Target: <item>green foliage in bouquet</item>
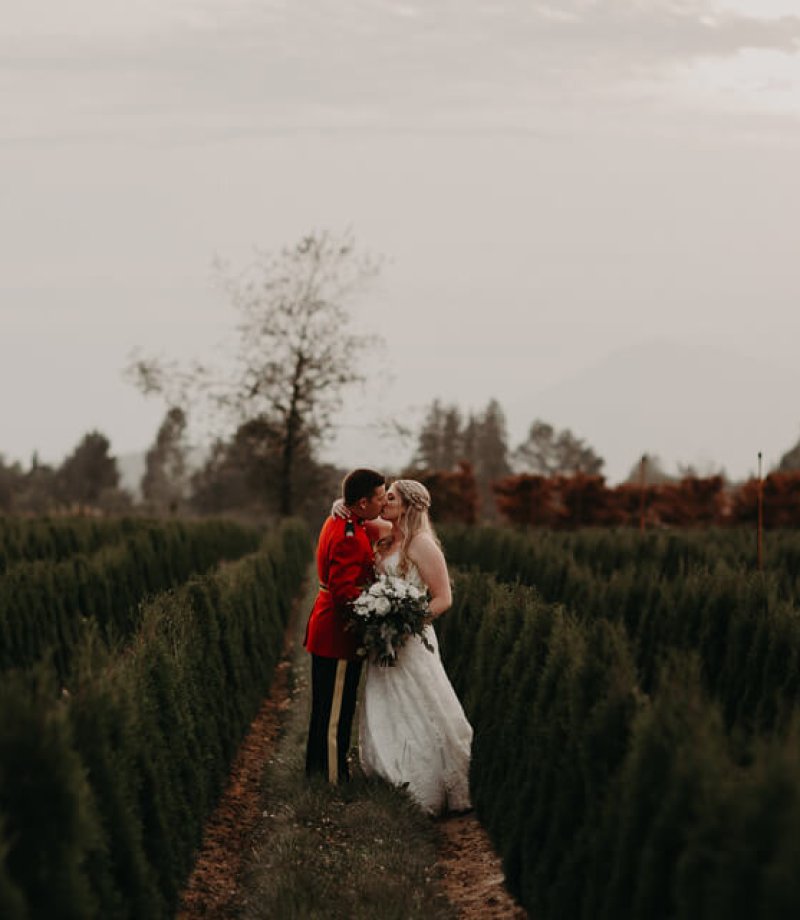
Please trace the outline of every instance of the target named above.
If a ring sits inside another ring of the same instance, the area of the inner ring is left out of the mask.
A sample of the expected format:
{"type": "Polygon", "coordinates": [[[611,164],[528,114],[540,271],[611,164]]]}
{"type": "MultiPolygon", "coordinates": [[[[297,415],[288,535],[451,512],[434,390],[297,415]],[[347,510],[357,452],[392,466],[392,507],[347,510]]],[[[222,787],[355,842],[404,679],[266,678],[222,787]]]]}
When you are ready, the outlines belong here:
{"type": "Polygon", "coordinates": [[[348,608],[348,627],[356,633],[360,642],[358,653],[383,666],[392,666],[396,664],[398,654],[412,636],[418,637],[426,648],[433,654],[434,648],[424,633],[429,621],[428,597],[426,591],[400,577],[380,574],[374,583],[364,589],[348,608]]]}

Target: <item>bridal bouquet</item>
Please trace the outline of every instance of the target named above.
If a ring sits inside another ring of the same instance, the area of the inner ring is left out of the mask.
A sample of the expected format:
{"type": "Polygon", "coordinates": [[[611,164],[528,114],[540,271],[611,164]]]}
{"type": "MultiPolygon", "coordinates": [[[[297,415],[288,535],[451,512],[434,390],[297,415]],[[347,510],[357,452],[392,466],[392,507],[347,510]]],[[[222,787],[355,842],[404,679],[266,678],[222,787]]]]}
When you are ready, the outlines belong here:
{"type": "Polygon", "coordinates": [[[380,574],[376,582],[362,592],[352,605],[349,625],[360,633],[361,643],[358,654],[367,656],[384,666],[394,666],[399,648],[404,646],[410,636],[419,636],[426,648],[433,653],[434,648],[425,636],[424,631],[429,614],[427,594],[414,585],[397,576],[380,574]]]}

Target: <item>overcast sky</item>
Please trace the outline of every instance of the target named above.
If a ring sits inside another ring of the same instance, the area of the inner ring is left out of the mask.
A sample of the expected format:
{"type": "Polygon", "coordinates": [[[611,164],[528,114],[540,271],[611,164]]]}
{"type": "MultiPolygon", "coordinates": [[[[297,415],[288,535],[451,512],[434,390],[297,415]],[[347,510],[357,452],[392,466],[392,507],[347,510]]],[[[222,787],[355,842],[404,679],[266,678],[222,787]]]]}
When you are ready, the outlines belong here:
{"type": "Polygon", "coordinates": [[[27,462],[33,449],[55,463],[92,427],[107,433],[117,454],[144,449],[151,442],[165,407],[143,399],[121,376],[132,349],[178,357],[209,357],[235,321],[211,271],[216,256],[243,267],[255,248],[280,247],[313,228],[351,229],[364,248],[388,258],[379,283],[359,309],[359,321],[382,333],[388,344],[366,393],[352,395],[328,456],[344,464],[391,464],[414,445],[381,440],[372,425],[382,414],[413,422],[434,396],[477,410],[494,395],[507,409],[512,447],[537,415],[589,438],[617,480],[644,449],[674,463],[722,464],[734,478],[748,473],[760,448],[772,462],[800,436],[800,217],[800,11],[795,0],[438,0],[390,2],[306,0],[74,0],[66,4],[0,1],[0,419],[0,454],[27,462]]]}

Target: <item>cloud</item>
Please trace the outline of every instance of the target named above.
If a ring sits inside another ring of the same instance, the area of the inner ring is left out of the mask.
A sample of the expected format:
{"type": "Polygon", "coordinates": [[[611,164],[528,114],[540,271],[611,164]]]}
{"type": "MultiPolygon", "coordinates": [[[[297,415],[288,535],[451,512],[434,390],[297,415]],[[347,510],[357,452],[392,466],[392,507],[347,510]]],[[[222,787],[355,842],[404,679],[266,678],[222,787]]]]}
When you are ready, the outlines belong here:
{"type": "Polygon", "coordinates": [[[109,31],[107,17],[93,30],[93,2],[83,0],[84,29],[47,33],[11,23],[10,39],[0,45],[5,80],[0,84],[0,100],[11,114],[0,135],[9,138],[65,131],[96,133],[103,124],[112,135],[123,125],[132,132],[246,130],[248,126],[291,131],[304,126],[369,125],[386,130],[397,124],[418,124],[433,128],[502,122],[531,126],[546,109],[566,105],[588,108],[639,83],[653,91],[654,81],[668,83],[672,72],[696,60],[728,58],[747,48],[795,54],[800,46],[800,16],[764,19],[719,9],[708,0],[481,0],[437,2],[414,0],[319,0],[315,3],[195,0],[181,4],[180,15],[139,15],[126,31],[109,31]]]}

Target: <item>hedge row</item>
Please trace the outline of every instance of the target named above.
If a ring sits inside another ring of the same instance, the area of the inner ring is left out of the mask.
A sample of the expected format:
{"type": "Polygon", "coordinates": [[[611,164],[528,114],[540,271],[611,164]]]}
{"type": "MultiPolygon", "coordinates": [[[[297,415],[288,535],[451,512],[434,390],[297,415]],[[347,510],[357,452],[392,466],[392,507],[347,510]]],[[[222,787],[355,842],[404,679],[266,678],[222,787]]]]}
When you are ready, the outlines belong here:
{"type": "MultiPolygon", "coordinates": [[[[506,581],[520,580],[528,584],[557,586],[569,569],[577,565],[595,575],[609,577],[627,569],[640,570],[649,564],[663,578],[672,579],[694,569],[714,569],[720,566],[751,571],[756,569],[756,534],[752,528],[647,531],[644,535],[626,528],[588,528],[567,532],[542,529],[477,528],[449,525],[438,529],[448,550],[448,558],[464,565],[477,565],[506,581]]],[[[775,577],[785,598],[800,598],[800,531],[784,530],[765,534],[764,571],[775,577]]]]}
{"type": "Polygon", "coordinates": [[[788,582],[775,571],[762,575],[746,569],[730,567],[724,554],[717,556],[697,538],[658,538],[638,545],[629,535],[616,534],[621,544],[631,546],[631,559],[613,545],[611,536],[534,537],[487,529],[471,533],[445,531],[447,553],[452,562],[496,573],[500,581],[517,581],[536,588],[545,601],[562,603],[583,620],[604,620],[621,625],[631,642],[639,683],[646,692],[654,686],[665,655],[669,650],[694,651],[699,657],[704,690],[721,706],[727,729],[747,735],[787,729],[800,705],[800,617],[796,597],[787,598],[788,582]],[[585,550],[592,544],[614,550],[589,557],[585,550]]]}
{"type": "Polygon", "coordinates": [[[221,559],[235,559],[257,548],[259,537],[255,529],[221,521],[152,523],[138,526],[116,543],[90,554],[77,554],[61,561],[42,560],[14,565],[0,579],[0,672],[13,667],[26,667],[52,654],[61,682],[67,682],[74,650],[87,627],[98,631],[107,642],[123,639],[134,632],[139,621],[141,602],[147,597],[186,580],[191,574],[203,572],[221,559]]]}
{"type": "Polygon", "coordinates": [[[445,663],[475,729],[471,781],[476,810],[502,857],[510,887],[536,920],[678,920],[787,918],[800,916],[800,782],[797,732],[741,747],[725,733],[721,712],[702,692],[695,656],[684,651],[664,654],[652,694],[645,694],[637,684],[633,649],[621,623],[582,618],[544,601],[527,587],[497,585],[489,575],[477,573],[457,577],[455,608],[437,624],[445,663]]]}
{"type": "Polygon", "coordinates": [[[102,547],[116,542],[149,523],[141,519],[130,518],[44,517],[28,518],[4,515],[0,515],[0,576],[16,563],[44,559],[58,561],[79,553],[93,553],[102,547]]]}
{"type": "Polygon", "coordinates": [[[255,554],[159,596],[143,610],[139,631],[124,652],[114,654],[88,636],[78,655],[72,693],[59,699],[53,693],[58,675],[42,662],[32,672],[12,671],[0,678],[0,861],[0,916],[14,920],[29,918],[164,918],[174,916],[180,889],[190,871],[203,824],[220,792],[234,754],[265,693],[279,655],[291,600],[300,585],[310,553],[308,533],[299,525],[286,525],[255,554]]]}
{"type": "Polygon", "coordinates": [[[491,484],[498,510],[508,522],[516,525],[557,527],[638,525],[642,516],[649,525],[683,526],[734,525],[757,522],[759,493],[763,496],[763,518],[768,527],[796,528],[800,523],[800,473],[770,473],[761,484],[756,478],[735,486],[728,485],[722,476],[701,477],[687,476],[680,480],[642,486],[629,481],[609,488],[603,476],[581,473],[547,476],[535,474],[521,474],[505,477],[491,484]]]}

